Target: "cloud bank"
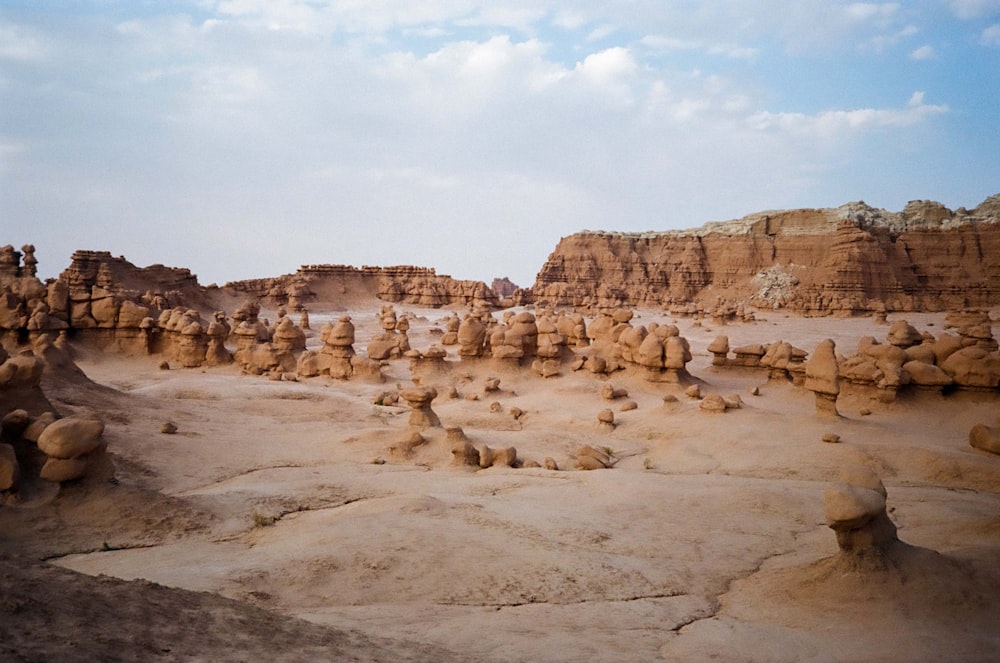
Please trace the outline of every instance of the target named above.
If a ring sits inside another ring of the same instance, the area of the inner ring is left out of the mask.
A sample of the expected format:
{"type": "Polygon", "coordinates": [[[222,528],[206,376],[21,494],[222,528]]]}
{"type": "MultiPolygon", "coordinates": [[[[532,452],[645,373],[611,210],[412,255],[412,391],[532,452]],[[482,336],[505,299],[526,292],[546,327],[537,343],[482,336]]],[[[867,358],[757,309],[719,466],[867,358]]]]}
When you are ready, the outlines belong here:
{"type": "Polygon", "coordinates": [[[995,35],[1000,6],[987,0],[913,3],[795,2],[776,12],[772,2],[637,3],[499,2],[328,2],[297,0],[208,1],[151,5],[81,1],[73,10],[40,9],[28,2],[0,14],[0,215],[4,243],[34,243],[49,276],[65,266],[74,248],[108,249],[139,264],[158,262],[190,267],[206,282],[288,273],[302,263],[419,264],[459,277],[487,280],[504,274],[527,286],[559,238],[585,228],[641,231],[695,226],[764,209],[833,205],[858,199],[897,209],[911,197],[934,197],[950,205],[973,205],[998,190],[994,106],[1000,52],[995,35]]]}

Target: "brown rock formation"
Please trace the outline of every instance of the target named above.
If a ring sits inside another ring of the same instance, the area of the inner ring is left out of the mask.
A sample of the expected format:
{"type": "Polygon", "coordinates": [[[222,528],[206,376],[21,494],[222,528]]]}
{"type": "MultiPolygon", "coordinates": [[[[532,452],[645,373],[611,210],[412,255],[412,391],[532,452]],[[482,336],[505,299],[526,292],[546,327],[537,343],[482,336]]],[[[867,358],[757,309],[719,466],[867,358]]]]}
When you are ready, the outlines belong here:
{"type": "Polygon", "coordinates": [[[817,414],[838,416],[836,401],[840,392],[839,379],[839,371],[835,351],[835,342],[830,339],[825,339],[818,344],[805,366],[805,388],[815,392],[815,405],[817,414]]]}
{"type": "Polygon", "coordinates": [[[886,490],[878,476],[865,466],[851,466],[842,473],[840,482],[830,485],[824,493],[824,508],[828,526],[835,531],[841,554],[856,556],[884,550],[898,541],[896,528],[888,516],[886,508],[886,490]]]}
{"type": "Polygon", "coordinates": [[[721,298],[767,308],[783,307],[810,314],[952,309],[1000,304],[1000,217],[996,195],[971,211],[951,211],[934,202],[914,201],[898,214],[872,208],[858,201],[833,209],[806,209],[754,214],[735,221],[709,224],[695,230],[652,233],[583,232],[562,239],[541,270],[531,291],[533,299],[553,305],[595,306],[650,305],[674,307],[692,301],[710,310],[717,309],[721,298]]]}
{"type": "Polygon", "coordinates": [[[223,288],[232,294],[245,294],[275,305],[287,306],[294,310],[300,310],[303,305],[316,301],[337,301],[353,293],[376,297],[388,302],[435,307],[457,304],[479,306],[495,306],[499,299],[482,281],[458,280],[446,275],[439,275],[431,268],[408,266],[379,267],[367,266],[357,268],[352,266],[323,264],[319,265],[303,265],[296,273],[273,278],[228,282],[223,288]]]}

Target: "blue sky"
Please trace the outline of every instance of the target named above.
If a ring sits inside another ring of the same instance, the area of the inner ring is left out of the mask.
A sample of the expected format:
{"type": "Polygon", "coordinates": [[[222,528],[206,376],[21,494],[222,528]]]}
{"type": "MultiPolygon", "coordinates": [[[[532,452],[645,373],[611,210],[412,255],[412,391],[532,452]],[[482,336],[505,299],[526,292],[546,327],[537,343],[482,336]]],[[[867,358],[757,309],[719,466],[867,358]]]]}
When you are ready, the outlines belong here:
{"type": "Polygon", "coordinates": [[[917,197],[971,208],[1000,188],[1000,0],[872,2],[729,0],[582,2],[499,0],[489,3],[454,0],[403,1],[246,0],[6,2],[0,12],[0,243],[35,243],[42,276],[56,276],[75,248],[104,249],[140,265],[156,263],[189,267],[206,283],[291,273],[302,263],[428,266],[460,278],[489,279],[505,275],[527,286],[561,237],[583,229],[639,231],[694,227],[767,209],[835,206],[858,199],[895,211],[917,197]]]}

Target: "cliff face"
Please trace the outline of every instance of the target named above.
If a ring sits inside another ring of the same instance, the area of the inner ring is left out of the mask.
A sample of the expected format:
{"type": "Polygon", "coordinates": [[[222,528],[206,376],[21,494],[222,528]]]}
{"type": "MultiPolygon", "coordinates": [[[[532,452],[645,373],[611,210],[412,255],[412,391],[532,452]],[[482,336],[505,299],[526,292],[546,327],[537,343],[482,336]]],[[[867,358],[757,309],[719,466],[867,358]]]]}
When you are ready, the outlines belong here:
{"type": "Polygon", "coordinates": [[[294,274],[272,278],[227,283],[224,289],[231,293],[243,293],[295,309],[313,302],[341,302],[354,296],[374,296],[389,302],[435,307],[457,304],[497,305],[497,296],[482,281],[458,280],[446,275],[437,275],[434,269],[413,266],[369,267],[358,268],[342,265],[304,265],[294,274]]]}
{"type": "Polygon", "coordinates": [[[59,279],[67,285],[71,292],[91,290],[94,286],[114,291],[150,291],[164,293],[180,293],[187,296],[195,296],[203,290],[198,282],[197,278],[189,269],[169,267],[158,264],[145,267],[138,267],[122,257],[113,257],[109,251],[76,250],[72,256],[70,265],[60,274],[59,279]]]}
{"type": "Polygon", "coordinates": [[[939,310],[1000,304],[1000,195],[991,197],[975,209],[953,211],[930,201],[913,201],[898,213],[872,208],[859,201],[833,209],[808,209],[754,214],[735,221],[709,224],[695,230],[637,234],[627,233],[583,232],[562,239],[539,273],[530,295],[536,301],[581,306],[715,304],[719,299],[765,307],[782,307],[805,313],[850,313],[874,310],[939,310]]]}

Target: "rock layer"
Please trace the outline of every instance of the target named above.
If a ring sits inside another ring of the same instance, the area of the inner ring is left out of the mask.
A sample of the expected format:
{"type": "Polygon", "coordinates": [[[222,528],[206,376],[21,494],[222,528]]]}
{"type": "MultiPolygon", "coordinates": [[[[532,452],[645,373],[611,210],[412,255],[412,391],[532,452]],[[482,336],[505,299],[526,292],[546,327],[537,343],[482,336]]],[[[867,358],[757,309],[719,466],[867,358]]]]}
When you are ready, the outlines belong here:
{"type": "Polygon", "coordinates": [[[447,275],[440,275],[432,268],[409,266],[375,267],[320,264],[316,265],[303,265],[295,274],[227,283],[225,289],[234,293],[247,295],[295,310],[310,302],[336,300],[339,294],[351,292],[363,292],[388,302],[436,307],[454,304],[495,306],[498,302],[497,296],[484,282],[455,279],[447,275]]]}
{"type": "Polygon", "coordinates": [[[858,202],[831,209],[804,209],[753,214],[735,221],[708,224],[696,230],[643,233],[581,232],[562,239],[537,276],[530,297],[554,305],[597,306],[666,306],[694,302],[709,309],[722,300],[745,302],[763,308],[783,308],[815,314],[958,309],[973,306],[992,306],[1000,302],[1000,193],[970,211],[963,208],[953,211],[931,201],[912,201],[900,213],[889,212],[858,202]]]}

